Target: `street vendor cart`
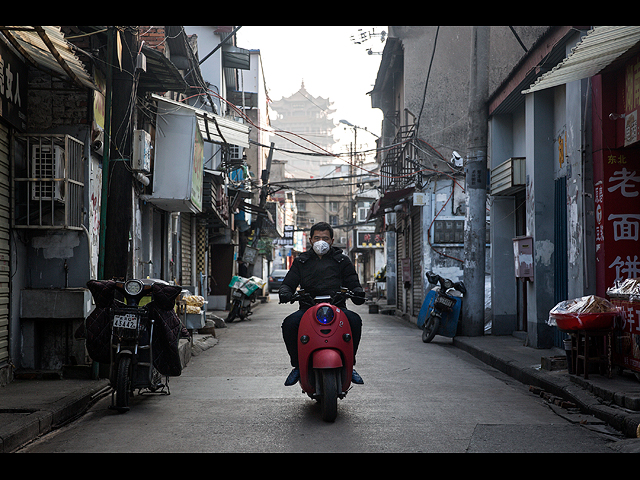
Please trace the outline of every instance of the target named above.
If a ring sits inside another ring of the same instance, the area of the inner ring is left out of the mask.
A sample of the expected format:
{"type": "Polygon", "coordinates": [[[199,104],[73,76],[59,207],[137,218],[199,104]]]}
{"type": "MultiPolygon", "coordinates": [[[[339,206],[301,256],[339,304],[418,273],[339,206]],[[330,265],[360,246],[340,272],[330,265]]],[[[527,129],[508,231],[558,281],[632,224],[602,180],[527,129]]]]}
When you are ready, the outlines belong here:
{"type": "Polygon", "coordinates": [[[620,315],[614,324],[612,344],[612,361],[615,366],[632,370],[640,380],[640,278],[630,278],[617,283],[607,290],[607,294],[613,304],[618,308],[620,315]]]}

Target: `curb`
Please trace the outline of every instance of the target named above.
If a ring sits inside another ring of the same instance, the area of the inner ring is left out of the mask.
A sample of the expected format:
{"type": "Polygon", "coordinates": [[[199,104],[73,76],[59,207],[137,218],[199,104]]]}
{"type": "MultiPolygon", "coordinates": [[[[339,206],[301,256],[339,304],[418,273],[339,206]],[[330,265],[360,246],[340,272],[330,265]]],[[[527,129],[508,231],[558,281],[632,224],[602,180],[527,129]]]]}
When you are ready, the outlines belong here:
{"type": "MultiPolygon", "coordinates": [[[[14,409],[10,412],[3,412],[0,408],[0,413],[24,413],[24,417],[18,419],[6,425],[0,425],[0,453],[9,453],[14,452],[37,438],[58,428],[82,415],[95,402],[111,392],[111,388],[108,379],[92,380],[89,385],[47,405],[37,409],[26,409],[22,412],[18,412],[14,409]]],[[[211,335],[199,335],[192,340],[181,339],[179,345],[179,354],[184,368],[192,357],[217,344],[219,340],[211,335]]]]}
{"type": "Polygon", "coordinates": [[[569,378],[560,378],[550,375],[543,370],[539,370],[527,365],[523,365],[515,361],[506,359],[476,347],[462,337],[453,337],[454,346],[472,355],[486,364],[508,375],[521,383],[538,387],[552,394],[570,401],[579,406],[581,410],[603,421],[629,438],[638,438],[638,428],[640,424],[640,412],[630,410],[623,408],[607,405],[607,403],[613,404],[615,395],[624,395],[598,388],[576,376],[569,378]],[[590,390],[597,390],[593,394],[590,390]]]}
{"type": "Polygon", "coordinates": [[[41,409],[30,411],[25,411],[26,416],[4,426],[0,426],[0,452],[5,453],[12,452],[41,435],[48,433],[80,415],[95,401],[108,392],[109,380],[103,380],[95,381],[85,388],[79,390],[41,409]]]}

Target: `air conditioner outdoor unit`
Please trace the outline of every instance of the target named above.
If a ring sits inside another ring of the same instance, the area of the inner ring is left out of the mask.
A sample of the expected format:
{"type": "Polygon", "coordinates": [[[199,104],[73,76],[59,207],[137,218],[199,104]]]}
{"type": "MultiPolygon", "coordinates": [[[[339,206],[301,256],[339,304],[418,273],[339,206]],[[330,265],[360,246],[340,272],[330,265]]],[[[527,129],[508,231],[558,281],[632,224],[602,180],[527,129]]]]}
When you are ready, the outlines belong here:
{"type": "Polygon", "coordinates": [[[32,200],[49,200],[64,201],[65,157],[64,149],[56,145],[32,145],[31,158],[31,173],[33,180],[31,182],[31,196],[32,200]]]}

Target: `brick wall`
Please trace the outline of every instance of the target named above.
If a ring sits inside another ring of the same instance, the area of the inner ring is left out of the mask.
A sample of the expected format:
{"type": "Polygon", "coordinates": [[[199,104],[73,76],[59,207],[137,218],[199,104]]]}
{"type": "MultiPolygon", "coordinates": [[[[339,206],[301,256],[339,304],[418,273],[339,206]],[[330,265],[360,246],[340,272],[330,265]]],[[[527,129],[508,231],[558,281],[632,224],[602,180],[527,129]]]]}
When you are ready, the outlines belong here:
{"type": "Polygon", "coordinates": [[[150,47],[165,53],[166,42],[165,41],[165,26],[138,26],[138,30],[140,35],[140,42],[144,41],[146,45],[150,47]]]}

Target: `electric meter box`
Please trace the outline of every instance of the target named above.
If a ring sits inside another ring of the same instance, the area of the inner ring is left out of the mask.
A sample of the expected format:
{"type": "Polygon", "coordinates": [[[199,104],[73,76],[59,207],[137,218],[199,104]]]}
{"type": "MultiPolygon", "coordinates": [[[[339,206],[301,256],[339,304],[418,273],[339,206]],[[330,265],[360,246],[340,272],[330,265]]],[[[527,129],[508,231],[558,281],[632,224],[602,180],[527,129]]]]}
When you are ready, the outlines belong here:
{"type": "Polygon", "coordinates": [[[526,278],[533,282],[534,275],[533,238],[530,236],[523,236],[521,237],[517,237],[513,239],[515,267],[515,274],[516,278],[526,278]]]}
{"type": "Polygon", "coordinates": [[[134,130],[133,146],[132,167],[133,170],[139,172],[150,173],[151,169],[151,138],[149,133],[144,130],[134,130]]]}

